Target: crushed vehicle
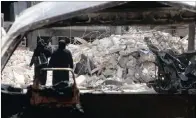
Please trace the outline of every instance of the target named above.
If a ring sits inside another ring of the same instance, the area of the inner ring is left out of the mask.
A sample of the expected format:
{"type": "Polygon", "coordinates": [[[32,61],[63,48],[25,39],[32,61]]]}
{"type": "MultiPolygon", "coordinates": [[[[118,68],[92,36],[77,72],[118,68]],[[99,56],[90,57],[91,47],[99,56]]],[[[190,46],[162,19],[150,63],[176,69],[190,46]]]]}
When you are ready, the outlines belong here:
{"type": "Polygon", "coordinates": [[[145,40],[149,48],[156,56],[156,60],[155,65],[157,65],[158,68],[157,77],[158,75],[157,80],[151,81],[150,84],[152,84],[152,82],[155,82],[153,86],[157,92],[163,93],[166,92],[173,93],[184,92],[186,91],[187,93],[189,89],[195,89],[196,79],[195,66],[196,61],[195,59],[196,55],[196,51],[184,53],[182,54],[176,54],[174,51],[170,50],[160,51],[157,47],[152,44],[148,38],[145,40]]]}
{"type": "MultiPolygon", "coordinates": [[[[188,23],[196,21],[196,9],[193,5],[189,5],[181,2],[150,2],[150,4],[145,4],[149,2],[120,1],[118,2],[42,2],[24,11],[13,24],[6,36],[2,37],[1,52],[1,70],[2,72],[11,56],[25,35],[32,31],[43,28],[66,26],[109,25],[143,25],[157,24],[164,25],[169,24],[188,23]]],[[[79,114],[79,116],[84,115],[84,117],[112,117],[116,118],[121,117],[133,117],[174,118],[178,117],[191,118],[195,118],[195,95],[183,96],[186,99],[182,99],[182,95],[154,94],[147,94],[142,92],[137,94],[129,92],[120,93],[104,92],[97,91],[91,92],[88,91],[89,88],[79,89],[79,92],[76,90],[78,86],[74,85],[74,89],[70,90],[72,92],[77,96],[71,96],[71,98],[80,98],[73,103],[80,102],[85,114],[79,114]]],[[[2,117],[7,118],[19,113],[19,117],[34,117],[28,113],[39,115],[35,117],[44,117],[49,114],[54,114],[50,117],[57,117],[56,115],[62,114],[69,117],[65,109],[56,108],[54,109],[50,109],[51,105],[47,104],[55,101],[55,105],[59,103],[64,104],[67,100],[64,99],[60,100],[53,96],[48,97],[44,96],[36,96],[36,94],[29,89],[27,93],[23,93],[23,88],[14,88],[4,84],[1,89],[2,99],[2,117]],[[39,101],[43,97],[47,99],[52,98],[49,100],[45,100],[47,109],[36,108],[32,107],[35,103],[42,103],[45,101],[39,101]],[[36,100],[38,98],[38,102],[33,102],[30,100],[36,100]]],[[[195,59],[191,56],[189,60],[183,61],[184,57],[178,55],[174,55],[168,52],[160,52],[149,47],[149,48],[156,56],[158,67],[158,84],[154,84],[156,81],[152,85],[158,91],[171,89],[175,87],[179,88],[179,86],[183,89],[189,86],[194,86],[195,72],[195,59]],[[173,82],[174,79],[177,79],[179,83],[177,83],[173,82]],[[170,86],[166,83],[169,82],[170,86]],[[169,73],[166,71],[172,71],[169,73]],[[173,75],[175,76],[173,80],[173,75]]],[[[55,91],[50,90],[49,94],[55,91]]],[[[42,93],[41,87],[38,87],[42,93]]],[[[133,56],[137,57],[137,53],[133,56]]],[[[196,53],[191,53],[192,55],[196,53]]]]}

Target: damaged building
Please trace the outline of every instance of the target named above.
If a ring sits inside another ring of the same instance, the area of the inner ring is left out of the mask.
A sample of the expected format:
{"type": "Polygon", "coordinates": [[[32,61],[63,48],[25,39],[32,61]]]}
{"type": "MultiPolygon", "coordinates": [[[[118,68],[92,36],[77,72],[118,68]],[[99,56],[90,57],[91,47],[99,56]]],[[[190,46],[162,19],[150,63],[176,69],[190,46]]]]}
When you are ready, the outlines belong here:
{"type": "Polygon", "coordinates": [[[87,2],[57,2],[41,2],[25,10],[17,17],[6,35],[2,37],[1,52],[2,79],[1,77],[2,86],[1,90],[3,103],[3,116],[12,117],[24,116],[30,113],[30,116],[35,117],[40,114],[46,115],[54,113],[54,116],[59,115],[60,111],[59,107],[63,107],[62,111],[64,115],[67,115],[64,108],[71,107],[71,114],[88,117],[111,117],[115,118],[122,117],[132,117],[171,118],[176,117],[191,118],[195,118],[195,109],[196,71],[195,32],[196,10],[194,6],[180,2],[157,1],[145,2],[119,1],[117,2],[87,2]],[[59,39],[72,40],[66,47],[72,53],[74,66],[73,70],[69,68],[45,68],[41,70],[71,70],[70,81],[64,81],[52,86],[52,72],[48,72],[46,86],[40,85],[36,78],[34,79],[34,68],[29,66],[33,54],[32,50],[36,47],[38,39],[50,40],[52,45],[57,45],[59,39]],[[38,112],[43,105],[52,111],[47,113],[38,112]],[[20,48],[21,41],[26,39],[26,48],[20,48]],[[43,15],[39,10],[45,10],[43,15]],[[182,94],[189,94],[183,98],[182,94]],[[51,110],[51,106],[56,108],[51,110]],[[79,109],[79,113],[75,111],[79,109]]]}
{"type": "MultiPolygon", "coordinates": [[[[32,84],[33,74],[33,70],[27,66],[30,62],[30,59],[32,55],[32,50],[36,47],[38,39],[50,40],[52,45],[57,45],[59,39],[67,37],[74,41],[66,47],[72,52],[75,66],[75,71],[78,76],[78,80],[81,85],[86,87],[91,86],[97,87],[100,83],[105,83],[105,81],[115,80],[118,83],[134,84],[147,83],[155,79],[156,75],[155,64],[152,62],[155,62],[155,57],[149,50],[146,43],[144,41],[144,37],[149,37],[153,44],[161,50],[171,49],[178,54],[185,53],[188,49],[188,25],[174,26],[161,26],[155,27],[147,26],[136,26],[128,27],[128,30],[123,30],[124,28],[117,26],[110,26],[88,27],[90,26],[82,27],[74,27],[76,26],[68,27],[63,27],[63,22],[57,23],[51,28],[44,28],[29,32],[25,39],[28,41],[20,43],[28,45],[29,49],[27,50],[16,50],[10,60],[8,64],[3,73],[3,79],[2,81],[8,84],[16,85],[22,87],[32,84]],[[86,60],[85,62],[81,62],[82,58],[85,56],[86,60]],[[8,74],[11,70],[12,74],[8,74]],[[25,72],[24,76],[21,72],[25,72]],[[95,84],[97,80],[98,84],[95,84]],[[90,64],[88,60],[90,60],[90,64]]],[[[91,17],[82,16],[79,20],[83,20],[84,21],[91,17]]],[[[51,83],[51,79],[49,79],[48,85],[52,84],[51,83]]],[[[92,18],[97,17],[90,14],[92,18]]],[[[16,4],[20,6],[20,2],[16,4]]],[[[139,4],[136,1],[135,5],[139,4]]],[[[22,2],[23,5],[26,2],[22,2]]]]}

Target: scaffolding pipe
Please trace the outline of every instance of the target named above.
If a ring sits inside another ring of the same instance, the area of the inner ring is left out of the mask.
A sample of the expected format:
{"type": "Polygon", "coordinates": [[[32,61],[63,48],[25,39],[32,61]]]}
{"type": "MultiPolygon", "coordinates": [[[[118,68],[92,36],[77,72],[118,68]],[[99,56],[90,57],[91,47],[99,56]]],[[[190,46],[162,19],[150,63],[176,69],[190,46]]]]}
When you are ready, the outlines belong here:
{"type": "Polygon", "coordinates": [[[188,51],[192,51],[195,50],[195,22],[191,23],[189,25],[189,32],[188,45],[188,51]]]}

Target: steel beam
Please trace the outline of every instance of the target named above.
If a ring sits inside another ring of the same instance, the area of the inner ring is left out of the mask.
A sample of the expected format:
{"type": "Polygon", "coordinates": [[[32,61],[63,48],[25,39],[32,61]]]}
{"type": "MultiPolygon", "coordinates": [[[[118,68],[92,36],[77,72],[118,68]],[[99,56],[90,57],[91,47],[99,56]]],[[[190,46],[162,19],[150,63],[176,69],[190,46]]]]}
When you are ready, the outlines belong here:
{"type": "Polygon", "coordinates": [[[195,50],[195,22],[194,22],[190,24],[189,25],[189,32],[188,45],[188,51],[192,51],[195,50]]]}
{"type": "Polygon", "coordinates": [[[161,8],[141,9],[138,10],[134,9],[127,9],[124,11],[114,11],[110,12],[104,11],[95,13],[91,13],[87,14],[67,20],[55,23],[50,25],[49,27],[56,27],[75,26],[80,26],[99,25],[111,25],[115,26],[130,25],[159,25],[178,24],[186,24],[196,21],[196,13],[185,11],[181,9],[171,8],[167,8],[169,7],[165,8],[161,8]]]}

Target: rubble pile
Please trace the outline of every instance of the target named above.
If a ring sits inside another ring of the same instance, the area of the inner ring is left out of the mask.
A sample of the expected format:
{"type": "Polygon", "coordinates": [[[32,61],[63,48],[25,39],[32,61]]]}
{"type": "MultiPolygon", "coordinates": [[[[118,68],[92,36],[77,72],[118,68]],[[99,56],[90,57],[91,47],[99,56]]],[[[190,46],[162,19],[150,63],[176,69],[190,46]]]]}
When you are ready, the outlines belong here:
{"type": "Polygon", "coordinates": [[[31,83],[32,83],[33,79],[34,69],[29,67],[29,63],[30,63],[33,52],[23,49],[16,49],[15,51],[8,62],[2,73],[1,79],[1,83],[5,84],[9,84],[14,86],[17,87],[24,87],[22,86],[27,85],[31,83]]]}
{"type": "MultiPolygon", "coordinates": [[[[100,84],[107,80],[115,80],[120,82],[129,84],[138,83],[144,83],[156,78],[155,77],[155,63],[154,65],[155,58],[153,54],[149,51],[147,46],[144,42],[144,37],[150,37],[153,44],[161,50],[171,49],[177,53],[182,53],[186,50],[187,42],[187,37],[181,39],[178,37],[173,37],[169,34],[158,31],[144,31],[131,29],[131,32],[121,36],[119,35],[115,35],[95,41],[91,43],[82,43],[82,45],[74,45],[70,44],[67,48],[72,52],[74,58],[74,62],[79,62],[83,54],[90,59],[96,66],[96,68],[91,68],[88,64],[84,64],[90,69],[88,73],[88,78],[86,74],[86,81],[86,86],[96,86],[95,82],[100,84]],[[97,70],[99,74],[94,74],[97,70]]],[[[113,84],[117,84],[114,81],[113,84]]],[[[86,70],[85,68],[81,70],[86,70]]]]}
{"type": "MultiPolygon", "coordinates": [[[[103,90],[113,90],[130,89],[135,87],[136,91],[147,89],[147,87],[140,84],[147,82],[155,78],[155,67],[154,63],[155,58],[153,54],[149,51],[147,46],[144,42],[144,37],[150,37],[153,44],[162,50],[169,48],[173,50],[177,53],[183,53],[186,49],[187,43],[186,36],[183,40],[178,37],[172,37],[170,34],[158,31],[144,31],[131,28],[129,32],[123,35],[113,35],[109,37],[95,40],[91,43],[87,42],[84,40],[78,37],[74,38],[82,44],[80,45],[69,44],[67,47],[72,53],[73,58],[75,67],[74,68],[77,72],[76,80],[79,86],[91,87],[103,90]],[[124,87],[129,85],[133,87],[124,87]],[[80,62],[80,64],[77,63],[80,62]]],[[[29,84],[31,81],[32,83],[33,73],[34,75],[33,68],[29,68],[27,64],[29,64],[32,54],[32,52],[25,50],[16,50],[10,60],[3,72],[2,77],[2,83],[20,84],[22,81],[26,81],[22,83],[29,84]],[[16,76],[22,78],[24,79],[16,79],[16,76]]]]}

